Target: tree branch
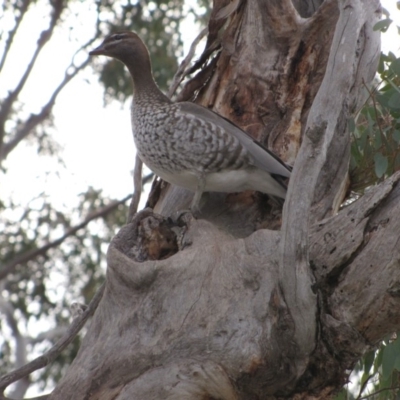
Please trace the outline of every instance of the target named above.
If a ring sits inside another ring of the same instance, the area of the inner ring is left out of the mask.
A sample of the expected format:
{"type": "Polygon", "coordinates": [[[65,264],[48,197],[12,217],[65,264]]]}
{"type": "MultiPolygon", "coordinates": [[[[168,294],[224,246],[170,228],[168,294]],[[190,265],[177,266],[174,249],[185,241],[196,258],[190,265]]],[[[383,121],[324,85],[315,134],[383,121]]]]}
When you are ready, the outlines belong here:
{"type": "MultiPolygon", "coordinates": [[[[63,0],[55,0],[50,2],[53,7],[50,23],[47,29],[42,31],[37,42],[37,46],[31,59],[21,79],[15,89],[9,93],[8,97],[3,101],[1,110],[0,111],[0,154],[3,154],[3,144],[5,132],[5,123],[10,113],[13,104],[22,90],[32,70],[41,51],[45,45],[50,39],[61,14],[63,7],[63,0]]],[[[2,159],[0,155],[0,162],[2,159]]]]}
{"type": "Polygon", "coordinates": [[[64,78],[55,90],[47,103],[38,114],[31,114],[29,117],[17,131],[12,139],[3,145],[0,154],[0,162],[2,162],[17,145],[25,138],[41,123],[49,116],[56,101],[58,95],[65,86],[84,68],[89,64],[90,61],[89,56],[82,64],[77,67],[72,64],[66,69],[69,71],[74,68],[73,72],[66,72],[64,78]]]}
{"type": "Polygon", "coordinates": [[[9,273],[13,272],[16,267],[21,264],[36,258],[37,257],[46,253],[50,249],[59,246],[65,239],[74,234],[79,230],[86,226],[90,222],[98,218],[106,215],[125,202],[132,197],[132,195],[128,195],[121,200],[115,201],[104,207],[88,215],[86,219],[77,225],[67,230],[67,232],[59,238],[41,247],[27,252],[20,255],[15,258],[10,262],[4,266],[0,272],[0,280],[5,278],[9,273]]]}
{"type": "Polygon", "coordinates": [[[173,80],[171,84],[167,95],[171,98],[174,94],[179,85],[185,77],[191,72],[191,68],[187,68],[193,58],[197,47],[200,41],[206,36],[208,32],[208,28],[206,26],[199,34],[194,40],[191,45],[188,53],[184,60],[183,60],[174,76],[173,80]]]}
{"type": "Polygon", "coordinates": [[[134,173],[133,172],[134,191],[129,208],[128,219],[127,223],[131,222],[134,215],[137,211],[141,196],[142,188],[142,169],[143,163],[138,155],[136,155],[134,173]]]}
{"type": "Polygon", "coordinates": [[[0,60],[0,72],[4,66],[6,59],[8,55],[13,42],[14,37],[17,32],[19,27],[26,12],[31,1],[29,0],[23,0],[21,5],[18,8],[19,14],[15,16],[15,24],[13,28],[8,32],[8,36],[5,42],[4,50],[0,60]]]}
{"type": "MultiPolygon", "coordinates": [[[[65,239],[74,234],[80,229],[86,226],[91,221],[104,216],[128,200],[132,198],[132,195],[126,195],[122,200],[115,201],[104,207],[92,213],[83,221],[77,225],[71,228],[63,235],[59,238],[37,249],[29,251],[18,256],[8,263],[4,265],[0,272],[0,280],[4,279],[8,274],[13,272],[16,267],[46,253],[50,249],[56,247],[62,243],[65,239]]],[[[142,185],[146,184],[153,178],[154,174],[150,173],[142,179],[142,185]]]]}
{"type": "MultiPolygon", "coordinates": [[[[79,65],[75,67],[75,59],[78,53],[88,48],[97,38],[100,32],[100,22],[97,18],[96,25],[96,31],[95,35],[81,46],[73,55],[71,62],[67,68],[63,79],[55,90],[47,103],[38,114],[31,114],[27,120],[22,125],[18,127],[14,137],[2,146],[0,144],[0,164],[17,145],[25,138],[41,123],[49,116],[56,101],[58,95],[65,86],[82,70],[90,63],[90,57],[87,57],[86,60],[79,65]]],[[[4,120],[1,117],[1,111],[0,114],[0,122],[4,120]]],[[[97,5],[98,9],[99,5],[97,5]]]]}
{"type": "MultiPolygon", "coordinates": [[[[316,331],[316,297],[312,290],[313,278],[309,264],[309,228],[311,220],[315,220],[315,216],[310,213],[315,194],[317,190],[319,174],[328,161],[328,150],[331,157],[329,167],[330,171],[337,171],[339,163],[348,162],[348,154],[337,154],[337,149],[343,148],[343,141],[349,142],[347,130],[347,118],[354,105],[354,99],[349,91],[356,83],[361,61],[359,43],[360,34],[366,21],[377,19],[376,10],[379,6],[376,1],[366,2],[359,0],[339,1],[340,15],[336,27],[325,75],[310,111],[301,148],[297,157],[284,207],[284,214],[282,227],[281,260],[279,271],[281,288],[295,325],[294,332],[294,340],[297,346],[295,365],[297,374],[302,374],[308,362],[308,357],[314,348],[316,331]]],[[[370,36],[373,41],[377,34],[369,31],[370,36]]],[[[324,182],[329,183],[330,179],[326,177],[324,182]]],[[[365,69],[361,69],[361,74],[366,73],[365,69]]]]}
{"type": "Polygon", "coordinates": [[[362,384],[359,391],[359,394],[355,400],[361,400],[362,396],[361,398],[363,392],[367,386],[369,382],[375,375],[376,374],[372,374],[368,376],[362,384]]]}
{"type": "Polygon", "coordinates": [[[400,389],[400,386],[395,386],[393,387],[387,388],[383,388],[376,391],[368,395],[361,397],[360,400],[365,400],[374,397],[378,394],[383,392],[391,390],[395,390],[400,389]]]}
{"type": "Polygon", "coordinates": [[[75,318],[65,334],[52,348],[36,359],[22,367],[0,378],[0,390],[2,394],[6,387],[12,383],[17,381],[22,378],[39,369],[44,367],[54,361],[59,354],[70,344],[85,324],[89,317],[91,317],[96,309],[104,293],[105,284],[103,283],[98,290],[85,311],[82,314],[75,318]]]}

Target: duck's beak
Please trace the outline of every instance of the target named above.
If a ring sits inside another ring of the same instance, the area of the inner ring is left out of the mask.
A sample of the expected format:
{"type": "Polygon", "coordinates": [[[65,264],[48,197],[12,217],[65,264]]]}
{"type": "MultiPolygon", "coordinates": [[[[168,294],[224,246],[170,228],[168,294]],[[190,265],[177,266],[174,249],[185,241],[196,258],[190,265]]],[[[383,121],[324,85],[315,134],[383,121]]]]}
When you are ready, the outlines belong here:
{"type": "Polygon", "coordinates": [[[103,46],[103,44],[102,44],[93,50],[89,52],[90,57],[91,56],[98,55],[105,55],[105,50],[103,46]]]}

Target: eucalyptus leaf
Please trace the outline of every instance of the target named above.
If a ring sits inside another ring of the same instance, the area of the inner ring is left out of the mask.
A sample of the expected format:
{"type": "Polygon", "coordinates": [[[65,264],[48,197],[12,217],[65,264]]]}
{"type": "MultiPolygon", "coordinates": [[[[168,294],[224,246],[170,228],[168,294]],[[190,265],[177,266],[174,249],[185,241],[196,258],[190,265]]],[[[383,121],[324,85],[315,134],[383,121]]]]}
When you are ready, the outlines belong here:
{"type": "Polygon", "coordinates": [[[400,131],[399,129],[395,129],[392,134],[394,140],[399,144],[400,144],[400,131]]]}
{"type": "Polygon", "coordinates": [[[400,58],[398,58],[391,63],[389,68],[398,76],[400,77],[400,58]]]}
{"type": "Polygon", "coordinates": [[[381,152],[377,152],[374,156],[375,168],[375,172],[377,177],[380,178],[384,175],[388,167],[388,158],[380,153],[381,152]]]}
{"type": "Polygon", "coordinates": [[[393,21],[389,18],[387,18],[378,22],[374,25],[373,30],[376,31],[381,30],[379,31],[385,32],[393,21]]]}
{"type": "Polygon", "coordinates": [[[397,355],[395,347],[393,343],[390,343],[385,347],[383,351],[382,366],[382,376],[385,381],[389,379],[395,367],[396,359],[397,359],[397,355]]]}
{"type": "Polygon", "coordinates": [[[398,108],[400,111],[400,93],[396,91],[391,95],[391,96],[389,99],[387,104],[388,106],[389,107],[397,110],[398,108]]]}
{"type": "Polygon", "coordinates": [[[371,351],[367,353],[366,354],[364,357],[364,373],[368,375],[373,364],[375,357],[375,351],[371,351]]]}

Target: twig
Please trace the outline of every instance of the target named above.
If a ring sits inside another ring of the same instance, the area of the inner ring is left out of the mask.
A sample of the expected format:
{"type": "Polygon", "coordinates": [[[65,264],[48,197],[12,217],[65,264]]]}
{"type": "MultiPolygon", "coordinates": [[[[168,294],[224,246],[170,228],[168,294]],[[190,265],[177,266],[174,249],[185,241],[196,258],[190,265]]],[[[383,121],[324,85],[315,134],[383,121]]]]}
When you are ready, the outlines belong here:
{"type": "MultiPolygon", "coordinates": [[[[174,77],[171,85],[167,95],[170,99],[175,92],[177,88],[186,75],[188,70],[187,69],[188,64],[190,63],[194,55],[197,45],[208,32],[208,28],[204,28],[195,39],[192,44],[187,55],[180,65],[174,77]]],[[[142,183],[142,162],[138,155],[136,155],[135,167],[133,176],[134,184],[134,191],[129,208],[128,218],[128,222],[130,222],[137,211],[141,196],[142,188],[144,184],[144,179],[142,183]]]]}
{"type": "Polygon", "coordinates": [[[396,387],[384,388],[380,389],[368,395],[362,397],[358,400],[364,400],[375,396],[375,395],[385,391],[391,390],[395,390],[400,389],[400,386],[394,386],[396,387]]]}
{"type": "Polygon", "coordinates": [[[14,102],[17,98],[24,87],[27,80],[32,70],[41,51],[45,45],[50,40],[61,13],[63,5],[63,0],[58,0],[51,3],[53,7],[50,23],[47,29],[42,31],[37,41],[37,46],[30,61],[27,66],[20,80],[14,90],[10,91],[7,97],[3,102],[0,112],[0,150],[2,150],[5,131],[5,122],[14,102]]]}
{"type": "Polygon", "coordinates": [[[381,137],[385,137],[379,120],[378,113],[375,96],[374,95],[370,90],[363,79],[362,78],[362,82],[368,93],[370,98],[372,99],[374,109],[376,118],[376,122],[378,126],[379,131],[381,135],[381,137]]]}
{"type": "MultiPolygon", "coordinates": [[[[89,55],[84,62],[77,66],[75,64],[75,59],[78,53],[90,46],[97,38],[100,31],[100,21],[96,20],[96,32],[95,36],[86,42],[73,54],[72,59],[69,65],[65,70],[64,78],[56,88],[47,103],[42,108],[38,114],[31,114],[27,120],[24,123],[17,127],[16,132],[12,138],[6,143],[0,142],[0,164],[8,155],[20,142],[22,140],[30,134],[36,126],[49,116],[56,101],[58,95],[65,86],[83,69],[90,63],[91,59],[89,55]]],[[[3,104],[0,114],[0,136],[4,134],[4,126],[2,122],[5,120],[11,108],[13,103],[18,96],[24,85],[24,83],[28,77],[31,69],[27,68],[24,76],[15,90],[11,92],[3,104]]],[[[37,56],[34,55],[31,61],[33,67],[37,56]]],[[[39,53],[42,47],[38,47],[36,51],[39,53]]],[[[44,31],[40,37],[44,36],[44,31]]],[[[50,39],[51,34],[47,39],[46,40],[50,39]]]]}
{"type": "MultiPolygon", "coordinates": [[[[122,199],[112,202],[108,205],[88,215],[82,222],[67,230],[67,232],[59,238],[39,248],[24,253],[16,257],[7,264],[6,263],[0,271],[0,280],[4,279],[9,273],[13,272],[16,266],[36,258],[37,257],[46,253],[50,249],[55,247],[62,243],[65,239],[74,234],[80,229],[84,227],[93,220],[106,215],[125,202],[133,197],[130,193],[122,199]]],[[[143,178],[142,183],[143,185],[149,182],[153,178],[154,174],[150,173],[143,178]]]]}
{"type": "Polygon", "coordinates": [[[142,168],[143,164],[139,156],[137,154],[136,157],[134,171],[133,175],[134,191],[129,208],[128,219],[127,223],[130,223],[134,215],[137,211],[141,196],[143,183],[142,182],[142,168]]]}
{"type": "Polygon", "coordinates": [[[8,33],[7,39],[6,39],[3,53],[0,60],[0,72],[4,66],[6,60],[13,42],[15,34],[16,34],[30,3],[30,0],[25,0],[18,6],[19,15],[16,16],[14,20],[15,21],[15,25],[14,26],[8,33]]]}
{"type": "Polygon", "coordinates": [[[372,378],[376,375],[373,374],[371,375],[369,375],[361,386],[360,389],[358,397],[357,396],[356,400],[360,400],[361,398],[362,393],[366,387],[371,378],[372,378]]]}
{"type": "Polygon", "coordinates": [[[89,317],[91,317],[96,309],[103,295],[105,287],[105,283],[103,283],[94,296],[85,311],[73,320],[65,335],[59,340],[56,343],[52,348],[31,362],[20,368],[0,378],[0,390],[2,394],[6,387],[12,383],[17,381],[33,372],[46,366],[55,360],[60,353],[70,344],[85,324],[89,317]]]}
{"type": "Polygon", "coordinates": [[[17,130],[12,139],[3,145],[0,154],[0,161],[4,160],[13,149],[25,138],[32,132],[34,128],[46,118],[48,117],[56,101],[58,95],[65,86],[84,68],[89,64],[90,58],[88,57],[83,63],[76,67],[72,64],[68,67],[66,71],[70,71],[74,68],[73,72],[66,72],[64,78],[57,87],[46,104],[42,108],[38,114],[31,114],[22,126],[17,130]]]}
{"type": "Polygon", "coordinates": [[[171,98],[180,84],[184,78],[188,73],[187,67],[191,61],[195,53],[196,48],[200,41],[205,37],[208,32],[208,28],[206,26],[199,34],[195,39],[192,44],[187,55],[180,65],[174,77],[171,85],[167,95],[171,98]]]}

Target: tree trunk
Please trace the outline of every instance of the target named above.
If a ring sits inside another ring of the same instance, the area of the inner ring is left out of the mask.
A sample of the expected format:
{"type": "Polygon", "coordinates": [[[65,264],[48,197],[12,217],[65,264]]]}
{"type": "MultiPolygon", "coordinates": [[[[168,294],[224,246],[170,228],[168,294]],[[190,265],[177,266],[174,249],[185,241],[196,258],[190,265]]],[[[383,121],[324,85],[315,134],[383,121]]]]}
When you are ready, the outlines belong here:
{"type": "Polygon", "coordinates": [[[380,52],[379,34],[371,29],[381,16],[378,0],[347,0],[318,2],[279,0],[249,0],[245,2],[215,1],[209,27],[207,46],[197,65],[204,68],[187,83],[178,99],[193,98],[235,122],[290,163],[295,163],[283,212],[281,231],[260,228],[279,226],[279,217],[269,215],[271,207],[264,205],[266,197],[251,193],[232,195],[210,194],[202,210],[202,218],[196,220],[187,215],[175,223],[166,217],[187,206],[191,194],[179,188],[163,186],[152,199],[157,215],[146,209],[116,235],[109,248],[106,289],[76,358],[50,398],[55,399],[272,399],[276,398],[325,399],[342,387],[356,361],[384,337],[400,327],[400,218],[400,174],[395,175],[370,191],[362,198],[337,212],[346,189],[349,154],[348,116],[362,103],[364,86],[373,78],[380,52]]]}

